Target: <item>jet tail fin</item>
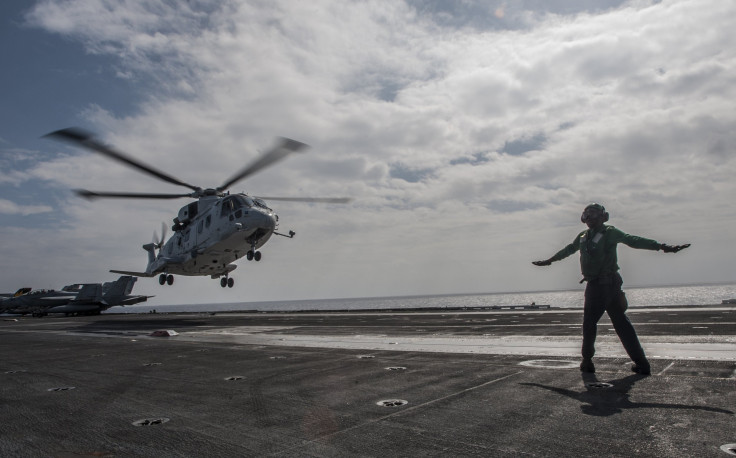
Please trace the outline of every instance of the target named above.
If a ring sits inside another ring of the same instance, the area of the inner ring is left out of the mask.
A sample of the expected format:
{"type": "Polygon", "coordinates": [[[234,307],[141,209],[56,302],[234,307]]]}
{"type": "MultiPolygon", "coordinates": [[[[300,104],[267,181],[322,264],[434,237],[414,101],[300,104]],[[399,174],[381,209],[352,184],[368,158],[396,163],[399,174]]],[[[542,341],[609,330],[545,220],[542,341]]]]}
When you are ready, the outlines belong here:
{"type": "Polygon", "coordinates": [[[19,297],[28,293],[33,289],[29,287],[21,287],[23,288],[19,288],[12,296],[9,297],[19,297]]]}
{"type": "Polygon", "coordinates": [[[105,283],[103,286],[103,297],[106,302],[109,303],[117,302],[123,299],[132,292],[133,287],[138,278],[128,275],[124,275],[114,282],[105,283]]]}
{"type": "Polygon", "coordinates": [[[83,284],[77,295],[72,302],[77,303],[97,303],[102,301],[102,285],[98,283],[93,284],[83,284]]]}

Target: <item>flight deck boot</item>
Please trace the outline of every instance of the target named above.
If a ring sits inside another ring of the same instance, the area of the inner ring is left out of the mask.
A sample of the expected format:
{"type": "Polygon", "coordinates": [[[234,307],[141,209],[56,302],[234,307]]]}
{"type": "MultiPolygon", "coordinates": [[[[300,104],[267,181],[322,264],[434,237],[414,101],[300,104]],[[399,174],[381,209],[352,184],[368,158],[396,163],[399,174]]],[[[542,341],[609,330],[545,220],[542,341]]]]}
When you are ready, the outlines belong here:
{"type": "Polygon", "coordinates": [[[580,368],[581,372],[594,373],[595,373],[595,367],[592,361],[592,359],[588,358],[584,358],[580,364],[580,368]]]}
{"type": "Polygon", "coordinates": [[[632,371],[639,374],[644,375],[651,375],[651,368],[649,363],[646,359],[642,362],[638,362],[633,364],[631,368],[632,371]]]}

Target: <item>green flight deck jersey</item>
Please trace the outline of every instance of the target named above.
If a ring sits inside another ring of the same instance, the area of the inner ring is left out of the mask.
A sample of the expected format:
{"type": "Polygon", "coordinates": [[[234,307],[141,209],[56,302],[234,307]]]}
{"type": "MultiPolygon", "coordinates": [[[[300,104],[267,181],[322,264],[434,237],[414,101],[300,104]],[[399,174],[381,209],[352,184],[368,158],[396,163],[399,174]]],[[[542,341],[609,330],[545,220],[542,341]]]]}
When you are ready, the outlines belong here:
{"type": "Polygon", "coordinates": [[[654,240],[627,234],[613,226],[604,225],[599,229],[589,229],[580,233],[573,242],[555,254],[549,261],[558,261],[567,257],[579,250],[581,254],[580,260],[582,273],[585,280],[590,280],[611,275],[619,270],[617,263],[617,244],[622,243],[636,249],[660,250],[661,244],[654,240]]]}

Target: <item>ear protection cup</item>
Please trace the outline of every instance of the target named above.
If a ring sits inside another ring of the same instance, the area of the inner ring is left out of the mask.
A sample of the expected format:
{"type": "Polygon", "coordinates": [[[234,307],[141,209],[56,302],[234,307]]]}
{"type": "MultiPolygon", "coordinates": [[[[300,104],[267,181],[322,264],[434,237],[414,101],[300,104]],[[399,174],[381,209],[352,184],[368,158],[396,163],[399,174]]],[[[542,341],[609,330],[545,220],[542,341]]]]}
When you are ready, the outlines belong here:
{"type": "Polygon", "coordinates": [[[582,215],[581,216],[581,222],[586,224],[586,220],[585,216],[586,212],[590,209],[596,209],[602,214],[603,222],[607,222],[609,219],[609,214],[602,205],[595,203],[587,206],[584,210],[582,215]]]}

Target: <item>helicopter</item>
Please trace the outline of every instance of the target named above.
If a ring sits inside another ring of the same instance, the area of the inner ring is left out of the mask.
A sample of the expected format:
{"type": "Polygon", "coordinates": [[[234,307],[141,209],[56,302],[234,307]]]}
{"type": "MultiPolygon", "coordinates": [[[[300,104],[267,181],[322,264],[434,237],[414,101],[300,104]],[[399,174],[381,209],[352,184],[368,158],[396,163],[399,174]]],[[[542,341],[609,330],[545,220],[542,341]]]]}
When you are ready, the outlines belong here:
{"type": "Polygon", "coordinates": [[[229,274],[238,267],[233,263],[244,256],[249,261],[259,261],[263,258],[259,249],[274,235],[293,238],[296,232],[290,230],[288,234],[278,233],[279,217],[267,204],[266,200],[279,201],[329,203],[341,204],[351,202],[350,198],[282,197],[264,197],[250,196],[244,193],[231,194],[227,191],[232,185],[294,153],[304,151],[308,146],[298,141],[281,137],[275,146],[251,163],[240,170],[216,188],[204,188],[187,183],[121,152],[115,150],[96,139],[93,133],[77,128],[67,128],[49,133],[45,137],[70,143],[117,161],[163,181],[190,189],[193,192],[174,194],[117,192],[98,192],[81,189],[73,190],[77,195],[90,200],[100,198],[166,199],[189,198],[196,200],[180,208],[177,216],[173,219],[172,236],[166,241],[166,224],[162,226],[161,238],[154,232],[153,242],[141,246],[147,253],[148,261],[145,271],[109,270],[115,273],[140,277],[157,277],[160,285],[170,285],[174,284],[174,275],[195,276],[209,276],[213,279],[220,279],[220,287],[234,287],[234,280],[229,274]]]}

